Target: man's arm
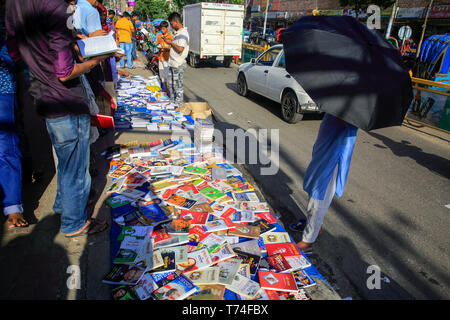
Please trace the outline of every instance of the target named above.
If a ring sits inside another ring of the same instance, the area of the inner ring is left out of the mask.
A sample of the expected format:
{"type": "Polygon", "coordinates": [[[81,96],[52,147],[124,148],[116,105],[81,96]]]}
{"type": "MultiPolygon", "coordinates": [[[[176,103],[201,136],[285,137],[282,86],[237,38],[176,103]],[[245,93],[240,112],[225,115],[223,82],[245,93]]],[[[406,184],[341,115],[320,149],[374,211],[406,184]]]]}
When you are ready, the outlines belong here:
{"type": "Polygon", "coordinates": [[[169,45],[179,54],[181,54],[184,50],[185,47],[177,45],[172,42],[174,41],[167,38],[163,37],[163,40],[169,45]]]}
{"type": "Polygon", "coordinates": [[[103,56],[98,56],[92,58],[86,62],[75,64],[74,63],[73,68],[70,74],[66,76],[60,77],[59,75],[58,77],[60,81],[65,82],[73,79],[78,77],[87,72],[97,65],[102,61],[114,55],[101,55],[103,56]]]}

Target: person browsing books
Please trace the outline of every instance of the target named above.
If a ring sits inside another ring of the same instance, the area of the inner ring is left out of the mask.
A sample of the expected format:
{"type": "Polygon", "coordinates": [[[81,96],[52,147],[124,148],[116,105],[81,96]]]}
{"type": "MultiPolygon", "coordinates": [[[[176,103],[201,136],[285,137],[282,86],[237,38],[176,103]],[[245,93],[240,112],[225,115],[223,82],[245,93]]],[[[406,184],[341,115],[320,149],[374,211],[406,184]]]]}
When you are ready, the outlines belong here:
{"type": "Polygon", "coordinates": [[[90,118],[86,95],[80,79],[81,75],[87,72],[111,55],[105,55],[94,57],[84,63],[74,63],[72,48],[73,40],[71,30],[67,28],[67,22],[70,17],[70,11],[66,2],[59,0],[24,0],[20,1],[6,0],[6,18],[7,42],[9,54],[19,69],[26,64],[30,70],[30,93],[39,114],[44,117],[49,135],[58,159],[58,176],[57,197],[53,207],[54,211],[61,214],[61,232],[68,237],[73,237],[88,233],[101,232],[107,228],[106,222],[88,218],[87,205],[91,183],[89,171],[89,156],[90,118]],[[46,17],[40,24],[32,24],[25,22],[46,17]]]}
{"type": "Polygon", "coordinates": [[[175,12],[169,15],[168,20],[175,32],[175,36],[172,40],[163,36],[163,40],[170,46],[168,67],[169,65],[168,80],[168,85],[170,93],[170,98],[171,102],[181,105],[183,104],[184,95],[183,88],[183,82],[184,72],[187,66],[186,60],[189,50],[189,35],[187,30],[182,23],[181,16],[175,12]]]}
{"type": "Polygon", "coordinates": [[[296,245],[305,253],[311,252],[313,244],[321,231],[323,221],[330,206],[335,194],[338,198],[343,194],[349,170],[353,151],[355,145],[358,128],[348,123],[329,114],[325,114],[320,126],[318,135],[313,148],[312,155],[312,159],[306,171],[304,179],[303,188],[309,195],[309,199],[306,212],[307,220],[300,220],[296,223],[289,225],[290,229],[294,231],[303,231],[302,240],[296,245]]]}
{"type": "MultiPolygon", "coordinates": [[[[132,56],[132,35],[134,31],[134,27],[131,21],[130,16],[128,12],[124,12],[123,17],[118,20],[116,24],[116,31],[118,35],[118,38],[120,46],[126,53],[127,65],[128,69],[133,69],[132,56]]],[[[120,67],[124,69],[125,61],[123,56],[120,61],[120,67]]]]}
{"type": "Polygon", "coordinates": [[[169,25],[167,21],[163,21],[159,24],[162,34],[160,32],[157,36],[157,43],[160,47],[158,58],[159,75],[162,82],[167,93],[168,93],[168,84],[167,84],[169,68],[168,62],[170,57],[170,46],[163,38],[169,39],[169,41],[173,40],[173,36],[169,32],[169,25]]]}

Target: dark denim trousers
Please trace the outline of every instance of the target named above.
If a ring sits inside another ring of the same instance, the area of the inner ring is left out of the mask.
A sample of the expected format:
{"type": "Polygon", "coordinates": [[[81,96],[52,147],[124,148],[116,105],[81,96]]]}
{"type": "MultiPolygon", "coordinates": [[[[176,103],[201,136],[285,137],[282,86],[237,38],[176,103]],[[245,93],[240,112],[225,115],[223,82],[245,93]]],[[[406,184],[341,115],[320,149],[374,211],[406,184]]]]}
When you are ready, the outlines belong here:
{"type": "Polygon", "coordinates": [[[22,190],[22,179],[21,156],[18,144],[19,140],[15,128],[15,116],[16,100],[14,94],[0,94],[0,207],[5,215],[18,212],[23,212],[21,196],[22,190]]]}
{"type": "Polygon", "coordinates": [[[84,115],[72,115],[54,118],[47,118],[46,123],[47,129],[58,159],[57,174],[57,194],[53,208],[55,212],[61,213],[61,232],[67,234],[72,233],[78,230],[85,224],[88,217],[86,208],[90,191],[91,183],[91,178],[89,172],[89,165],[90,147],[89,143],[90,131],[90,115],[82,114],[84,115]]]}

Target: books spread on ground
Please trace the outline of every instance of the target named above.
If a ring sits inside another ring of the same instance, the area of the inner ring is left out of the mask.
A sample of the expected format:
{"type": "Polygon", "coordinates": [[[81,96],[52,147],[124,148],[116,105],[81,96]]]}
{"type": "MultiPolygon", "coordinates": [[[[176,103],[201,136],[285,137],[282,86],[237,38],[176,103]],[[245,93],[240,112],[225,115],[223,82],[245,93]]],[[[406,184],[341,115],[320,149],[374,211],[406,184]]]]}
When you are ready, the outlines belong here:
{"type": "MultiPolygon", "coordinates": [[[[311,298],[306,291],[317,282],[308,274],[311,264],[276,219],[264,199],[260,199],[255,192],[256,186],[246,181],[241,172],[226,160],[221,153],[198,151],[194,143],[186,143],[182,140],[161,139],[156,141],[141,143],[134,141],[108,149],[104,156],[110,159],[109,178],[114,180],[108,183],[106,204],[109,208],[117,233],[110,271],[102,278],[104,283],[113,285],[113,298],[119,300],[211,300],[235,299],[244,300],[303,300],[311,298]]],[[[209,123],[205,122],[197,126],[197,136],[207,141],[211,132],[209,123]]],[[[135,101],[136,108],[134,112],[146,113],[150,105],[152,115],[164,105],[147,103],[142,111],[139,102],[135,101]]],[[[168,121],[170,114],[162,112],[152,117],[160,122],[168,121]]],[[[134,92],[131,81],[129,87],[122,87],[122,96],[134,92]]],[[[140,83],[140,88],[150,84],[140,83]]],[[[128,103],[134,103],[130,97],[128,103]]],[[[312,274],[318,274],[313,268],[312,274]]]]}

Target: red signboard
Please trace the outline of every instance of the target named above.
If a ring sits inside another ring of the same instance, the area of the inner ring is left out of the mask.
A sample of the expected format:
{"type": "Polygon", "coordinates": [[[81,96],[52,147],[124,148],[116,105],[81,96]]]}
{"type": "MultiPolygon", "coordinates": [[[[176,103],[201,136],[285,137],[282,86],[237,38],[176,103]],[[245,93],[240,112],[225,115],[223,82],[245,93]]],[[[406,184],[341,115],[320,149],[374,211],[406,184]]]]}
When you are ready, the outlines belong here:
{"type": "MultiPolygon", "coordinates": [[[[442,19],[450,18],[450,5],[439,5],[437,6],[433,6],[430,11],[429,18],[442,19]]],[[[427,12],[427,11],[425,8],[424,13],[424,18],[427,12]]]]}

